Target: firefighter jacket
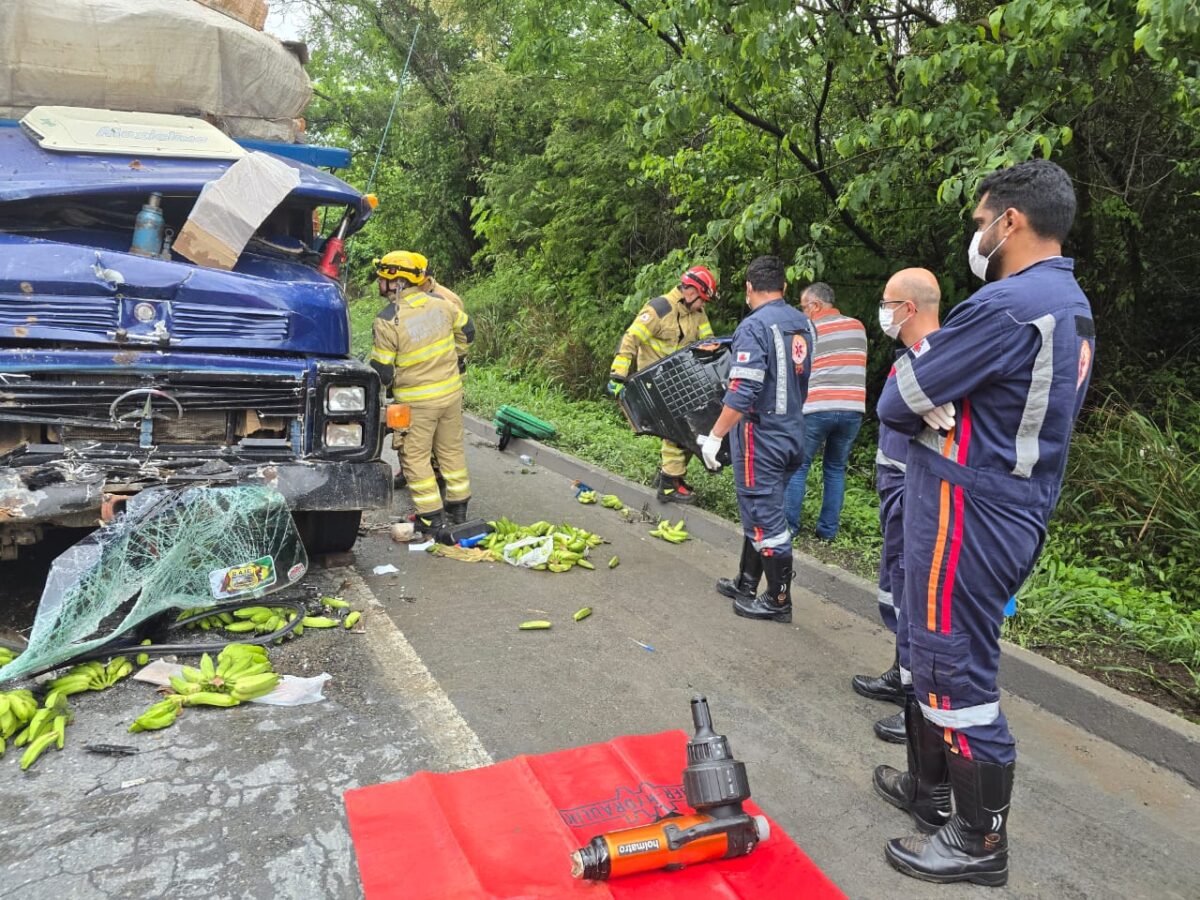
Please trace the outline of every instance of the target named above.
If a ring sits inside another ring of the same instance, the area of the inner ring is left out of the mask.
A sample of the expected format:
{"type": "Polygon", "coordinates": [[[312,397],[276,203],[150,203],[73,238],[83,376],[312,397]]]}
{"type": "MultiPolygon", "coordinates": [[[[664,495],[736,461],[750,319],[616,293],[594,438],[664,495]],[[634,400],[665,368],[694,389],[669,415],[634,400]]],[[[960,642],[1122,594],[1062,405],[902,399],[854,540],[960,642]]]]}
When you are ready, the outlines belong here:
{"type": "Polygon", "coordinates": [[[677,288],[664,295],[657,297],[646,304],[624,334],[619,348],[610,368],[610,376],[618,380],[624,380],[632,374],[694,342],[714,336],[707,315],[702,308],[694,312],[689,311],[684,304],[681,291],[677,288]]]}
{"type": "Polygon", "coordinates": [[[373,346],[370,359],[385,385],[390,384],[394,401],[416,405],[442,400],[461,391],[462,382],[457,363],[456,342],[469,343],[474,338],[474,327],[466,313],[441,296],[428,293],[415,286],[402,291],[377,316],[373,324],[373,346]]]}
{"type": "MultiPolygon", "coordinates": [[[[419,287],[424,291],[431,294],[435,294],[449,301],[460,311],[465,311],[465,304],[459,295],[444,285],[440,284],[430,275],[419,287]]],[[[467,355],[467,341],[456,338],[456,354],[461,359],[467,355]]]]}

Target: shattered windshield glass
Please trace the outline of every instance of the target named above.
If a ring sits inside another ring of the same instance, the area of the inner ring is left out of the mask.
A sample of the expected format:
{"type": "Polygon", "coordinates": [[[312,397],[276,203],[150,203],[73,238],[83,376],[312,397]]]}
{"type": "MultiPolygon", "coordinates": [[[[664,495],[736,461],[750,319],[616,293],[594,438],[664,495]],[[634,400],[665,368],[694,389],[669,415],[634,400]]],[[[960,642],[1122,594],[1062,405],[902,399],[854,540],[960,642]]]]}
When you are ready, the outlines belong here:
{"type": "Polygon", "coordinates": [[[284,497],[272,488],[251,485],[147,490],[131,499],[124,514],[93,533],[55,559],[47,580],[26,649],[12,662],[0,669],[0,682],[46,669],[99,646],[155,615],[172,609],[202,606],[263,596],[301,580],[307,568],[307,556],[284,497]]]}

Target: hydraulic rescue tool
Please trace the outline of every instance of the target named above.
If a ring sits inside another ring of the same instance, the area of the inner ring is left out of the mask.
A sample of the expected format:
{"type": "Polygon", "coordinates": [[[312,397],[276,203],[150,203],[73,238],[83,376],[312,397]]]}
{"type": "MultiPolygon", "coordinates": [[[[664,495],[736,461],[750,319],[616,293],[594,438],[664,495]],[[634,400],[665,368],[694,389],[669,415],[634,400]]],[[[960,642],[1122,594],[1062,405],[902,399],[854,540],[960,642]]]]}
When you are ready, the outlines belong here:
{"type": "Polygon", "coordinates": [[[697,863],[747,855],[769,836],[769,824],[764,816],[752,816],[744,811],[743,804],[751,796],[744,763],[733,758],[727,738],[714,732],[706,697],[697,695],[691,701],[692,716],[696,731],[687,746],[687,765],[683,772],[683,786],[687,802],[696,813],[690,815],[672,814],[651,824],[600,835],[571,855],[572,875],[579,879],[598,880],[660,869],[670,870],[697,863]]]}

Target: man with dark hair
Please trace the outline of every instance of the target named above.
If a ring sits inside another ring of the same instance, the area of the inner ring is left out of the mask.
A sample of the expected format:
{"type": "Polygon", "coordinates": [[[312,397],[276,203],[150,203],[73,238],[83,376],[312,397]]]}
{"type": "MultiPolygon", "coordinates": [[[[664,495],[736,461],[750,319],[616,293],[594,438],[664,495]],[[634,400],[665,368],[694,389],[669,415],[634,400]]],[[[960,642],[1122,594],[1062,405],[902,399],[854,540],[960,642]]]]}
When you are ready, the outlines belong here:
{"type": "Polygon", "coordinates": [[[815,337],[809,319],[784,301],[786,270],[781,260],[770,255],[756,258],[747,269],[745,287],[747,303],[752,310],[734,332],[731,348],[733,359],[723,409],[709,435],[699,439],[703,461],[710,470],[718,470],[717,455],[725,435],[730,434],[732,460],[744,539],[738,576],[718,581],[717,592],[731,598],[736,615],[788,623],[792,621],[791,582],[793,576],[791,535],[784,516],[784,491],[789,479],[803,461],[803,406],[808,386],[815,337]],[[765,570],[768,590],[758,595],[758,583],[765,570]]]}
{"type": "Polygon", "coordinates": [[[827,283],[816,282],[801,292],[801,308],[815,326],[816,340],[811,379],[804,409],[805,439],[805,460],[787,486],[785,508],[787,521],[793,533],[798,534],[809,469],[818,453],[822,458],[823,492],[821,508],[815,528],[817,538],[832,541],[839,529],[845,491],[845,474],[854,441],[861,427],[865,411],[867,346],[866,330],[861,322],[840,312],[834,304],[834,291],[827,283]]]}
{"type": "Polygon", "coordinates": [[[925,880],[1003,885],[1008,877],[1007,823],[1014,773],[1015,743],[1000,708],[997,680],[1002,612],[1036,564],[1061,487],[1069,443],[1093,367],[1095,332],[1090,306],[1073,275],[1073,262],[1060,254],[1074,216],[1075,198],[1069,176],[1055,164],[1040,159],[995,172],[980,183],[973,218],[976,229],[968,253],[971,272],[988,283],[952,310],[942,327],[901,356],[878,402],[880,422],[913,437],[906,460],[904,507],[904,599],[911,662],[902,677],[913,690],[907,701],[911,734],[908,772],[881,765],[874,773],[875,789],[885,800],[910,813],[924,836],[889,841],[884,853],[899,871],[925,880]],[[955,800],[952,817],[944,801],[947,781],[955,800]]]}

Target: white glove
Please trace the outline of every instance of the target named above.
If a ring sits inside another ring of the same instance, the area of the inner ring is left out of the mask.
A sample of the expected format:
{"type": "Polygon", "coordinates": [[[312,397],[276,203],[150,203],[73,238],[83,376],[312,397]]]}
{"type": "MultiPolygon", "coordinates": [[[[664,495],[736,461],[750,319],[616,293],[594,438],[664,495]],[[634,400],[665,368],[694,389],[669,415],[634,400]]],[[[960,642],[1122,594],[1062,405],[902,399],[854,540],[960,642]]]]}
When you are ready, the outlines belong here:
{"type": "Polygon", "coordinates": [[[716,472],[720,470],[721,466],[717,459],[717,455],[721,448],[723,439],[710,434],[708,435],[699,437],[697,441],[700,448],[702,460],[705,466],[709,471],[716,472]]]}
{"type": "Polygon", "coordinates": [[[925,423],[935,430],[948,431],[955,426],[956,412],[953,402],[949,402],[935,408],[923,416],[925,423]]]}

